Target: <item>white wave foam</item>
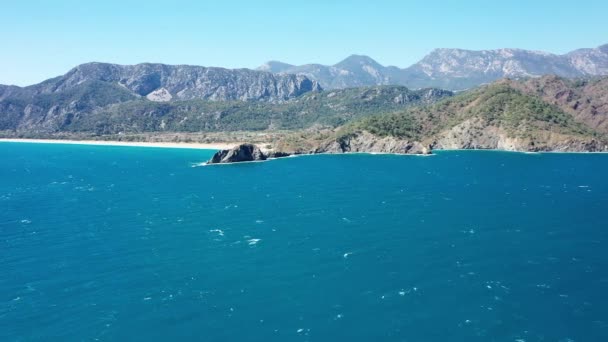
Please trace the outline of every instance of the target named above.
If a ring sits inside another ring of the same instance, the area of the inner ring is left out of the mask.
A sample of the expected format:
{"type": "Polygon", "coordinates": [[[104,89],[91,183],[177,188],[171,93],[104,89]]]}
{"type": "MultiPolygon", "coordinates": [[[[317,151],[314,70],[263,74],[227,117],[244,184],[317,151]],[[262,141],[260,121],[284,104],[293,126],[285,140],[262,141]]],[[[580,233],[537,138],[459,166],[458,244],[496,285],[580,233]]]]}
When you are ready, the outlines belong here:
{"type": "Polygon", "coordinates": [[[256,245],[260,240],[261,242],[261,239],[257,239],[253,238],[248,240],[247,241],[249,245],[256,245]]]}
{"type": "Polygon", "coordinates": [[[211,233],[217,233],[219,237],[220,236],[224,236],[224,231],[220,229],[212,229],[208,231],[211,233]]]}

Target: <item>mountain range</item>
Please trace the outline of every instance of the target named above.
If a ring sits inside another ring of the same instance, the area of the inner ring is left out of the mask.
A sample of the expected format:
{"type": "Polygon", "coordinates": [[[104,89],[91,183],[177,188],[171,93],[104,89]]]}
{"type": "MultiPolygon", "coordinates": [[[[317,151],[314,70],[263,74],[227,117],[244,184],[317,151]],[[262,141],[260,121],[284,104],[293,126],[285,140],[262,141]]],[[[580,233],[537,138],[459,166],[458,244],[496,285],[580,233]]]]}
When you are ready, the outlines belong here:
{"type": "Polygon", "coordinates": [[[305,149],[320,151],[366,151],[410,153],[437,148],[494,148],[524,150],[608,150],[608,77],[600,75],[608,74],[608,44],[598,48],[577,50],[564,55],[509,49],[482,51],[439,49],[409,68],[384,67],[366,56],[352,56],[333,66],[312,65],[292,66],[277,62],[269,63],[259,70],[156,64],[121,65],[104,63],[90,63],[79,65],[63,75],[28,87],[0,86],[0,136],[33,138],[77,135],[84,138],[137,139],[139,135],[165,134],[197,134],[239,132],[283,132],[281,146],[295,151],[305,149]]]}
{"type": "Polygon", "coordinates": [[[302,75],[286,74],[275,74],[244,69],[227,69],[223,68],[182,65],[172,65],[145,63],[134,65],[123,65],[93,62],[80,65],[69,71],[64,75],[27,87],[7,86],[0,86],[0,101],[9,97],[31,98],[36,96],[53,94],[85,88],[95,82],[102,82],[108,87],[132,97],[145,97],[152,101],[163,102],[174,100],[202,99],[223,101],[232,100],[250,101],[248,100],[275,101],[286,100],[310,91],[320,90],[318,83],[302,75]]]}
{"type": "Polygon", "coordinates": [[[514,78],[537,77],[550,74],[571,78],[608,75],[608,44],[593,49],[580,49],[561,55],[544,52],[519,49],[505,49],[476,51],[459,49],[436,49],[412,66],[403,69],[392,66],[384,66],[367,56],[353,55],[334,65],[309,64],[297,66],[272,60],[256,69],[279,74],[300,74],[319,82],[323,88],[328,89],[380,85],[402,85],[413,88],[435,87],[452,90],[463,90],[494,81],[501,78],[514,78]]]}

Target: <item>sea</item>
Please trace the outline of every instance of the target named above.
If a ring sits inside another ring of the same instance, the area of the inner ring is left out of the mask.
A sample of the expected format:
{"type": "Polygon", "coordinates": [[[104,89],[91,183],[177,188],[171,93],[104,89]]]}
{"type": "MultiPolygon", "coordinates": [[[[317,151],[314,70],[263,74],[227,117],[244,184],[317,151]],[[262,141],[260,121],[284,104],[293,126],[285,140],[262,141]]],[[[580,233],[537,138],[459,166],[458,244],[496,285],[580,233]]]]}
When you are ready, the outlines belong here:
{"type": "Polygon", "coordinates": [[[359,154],[306,156],[232,165],[202,165],[215,151],[209,150],[16,143],[0,143],[0,341],[558,341],[608,341],[608,154],[531,154],[488,151],[441,151],[431,156],[411,156],[359,154]]]}

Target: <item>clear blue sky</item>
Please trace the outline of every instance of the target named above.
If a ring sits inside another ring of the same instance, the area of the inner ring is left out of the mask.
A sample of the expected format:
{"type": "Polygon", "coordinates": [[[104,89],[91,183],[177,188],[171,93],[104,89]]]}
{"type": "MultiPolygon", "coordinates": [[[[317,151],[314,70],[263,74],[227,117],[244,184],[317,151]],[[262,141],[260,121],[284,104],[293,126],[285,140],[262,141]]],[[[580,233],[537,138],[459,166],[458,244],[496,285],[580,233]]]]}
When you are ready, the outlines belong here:
{"type": "Polygon", "coordinates": [[[534,0],[486,1],[405,1],[357,1],[323,0],[289,1],[234,1],[228,0],[206,1],[140,1],[118,0],[88,1],[77,0],[3,1],[0,7],[0,26],[2,49],[0,53],[0,84],[28,85],[64,73],[77,64],[92,61],[132,64],[143,62],[253,68],[268,60],[278,60],[294,64],[313,63],[333,64],[353,53],[369,55],[384,65],[410,66],[434,48],[451,47],[470,49],[487,49],[514,47],[561,53],[580,47],[593,47],[608,43],[608,1],[534,0]]]}

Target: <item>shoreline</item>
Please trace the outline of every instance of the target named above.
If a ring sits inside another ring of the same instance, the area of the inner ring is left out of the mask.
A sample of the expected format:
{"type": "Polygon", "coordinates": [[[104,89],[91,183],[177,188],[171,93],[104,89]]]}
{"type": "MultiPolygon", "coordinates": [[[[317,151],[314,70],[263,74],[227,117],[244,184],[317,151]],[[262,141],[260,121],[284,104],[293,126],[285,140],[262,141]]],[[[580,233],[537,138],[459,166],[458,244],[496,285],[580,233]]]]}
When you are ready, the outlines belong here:
{"type": "MultiPolygon", "coordinates": [[[[240,144],[240,142],[225,143],[223,142],[214,143],[162,142],[133,142],[110,140],[94,140],[54,139],[35,139],[13,138],[0,138],[0,143],[19,143],[42,144],[88,145],[93,146],[141,147],[152,148],[196,149],[205,150],[217,150],[230,149],[240,144]]],[[[608,154],[608,151],[525,151],[494,149],[479,149],[438,149],[434,150],[429,154],[406,154],[386,152],[356,152],[334,153],[305,153],[289,155],[293,157],[311,155],[353,155],[357,154],[368,155],[385,155],[408,156],[420,156],[427,157],[435,155],[434,151],[439,153],[446,152],[475,151],[498,152],[529,154],[608,154]]],[[[273,159],[283,159],[281,158],[270,158],[273,159]]]]}
{"type": "Polygon", "coordinates": [[[80,145],[111,146],[134,147],[168,148],[189,149],[218,150],[225,149],[229,149],[239,144],[239,142],[229,143],[191,143],[155,142],[134,142],[114,141],[92,140],[72,140],[68,139],[64,140],[56,139],[34,139],[0,138],[0,143],[22,143],[45,144],[57,144],[80,145]]]}

